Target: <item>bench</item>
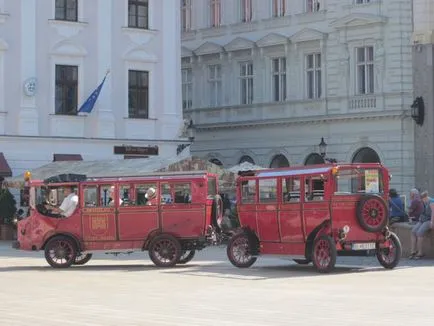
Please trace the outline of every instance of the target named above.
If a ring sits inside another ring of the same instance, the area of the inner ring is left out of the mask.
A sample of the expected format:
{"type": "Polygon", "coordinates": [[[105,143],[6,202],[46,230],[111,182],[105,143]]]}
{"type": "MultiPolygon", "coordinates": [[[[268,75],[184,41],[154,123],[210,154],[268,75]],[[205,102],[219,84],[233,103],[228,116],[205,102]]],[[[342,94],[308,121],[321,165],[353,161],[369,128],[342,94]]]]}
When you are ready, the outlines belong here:
{"type": "MultiPolygon", "coordinates": [[[[411,230],[414,225],[411,225],[406,222],[401,223],[395,223],[390,226],[390,230],[395,233],[396,233],[401,242],[402,248],[402,257],[405,258],[410,255],[411,245],[411,230]]],[[[425,235],[424,243],[423,247],[425,256],[429,258],[434,258],[434,231],[430,231],[425,235]]]]}

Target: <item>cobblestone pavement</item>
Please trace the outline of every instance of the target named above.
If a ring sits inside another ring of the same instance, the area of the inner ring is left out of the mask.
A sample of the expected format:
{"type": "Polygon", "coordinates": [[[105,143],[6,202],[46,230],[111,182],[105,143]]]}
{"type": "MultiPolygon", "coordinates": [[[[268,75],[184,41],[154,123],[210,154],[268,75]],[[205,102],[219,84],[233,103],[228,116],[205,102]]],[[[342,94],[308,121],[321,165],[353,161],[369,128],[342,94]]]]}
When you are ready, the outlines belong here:
{"type": "Polygon", "coordinates": [[[84,266],[75,267],[65,270],[53,270],[45,261],[42,253],[27,253],[9,249],[10,243],[0,243],[0,326],[31,325],[92,325],[117,326],[138,325],[185,325],[254,326],[307,325],[432,325],[434,321],[432,310],[434,302],[434,260],[412,261],[404,259],[396,270],[384,271],[373,257],[339,258],[336,272],[328,275],[317,274],[311,266],[300,266],[283,259],[261,257],[251,269],[237,269],[228,262],[223,248],[208,248],[198,254],[193,261],[185,266],[168,269],[159,269],[153,266],[146,253],[115,257],[101,254],[84,266]]]}

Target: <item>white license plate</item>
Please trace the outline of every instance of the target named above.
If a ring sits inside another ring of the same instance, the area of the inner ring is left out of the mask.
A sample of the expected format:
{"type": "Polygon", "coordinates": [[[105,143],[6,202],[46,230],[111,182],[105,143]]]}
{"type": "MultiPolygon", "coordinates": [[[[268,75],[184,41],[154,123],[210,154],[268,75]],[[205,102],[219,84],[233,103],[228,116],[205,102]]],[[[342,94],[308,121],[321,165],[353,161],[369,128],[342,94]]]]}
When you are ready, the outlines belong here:
{"type": "Polygon", "coordinates": [[[376,244],[374,243],[355,243],[353,244],[352,245],[352,250],[369,250],[376,249],[376,244]]]}

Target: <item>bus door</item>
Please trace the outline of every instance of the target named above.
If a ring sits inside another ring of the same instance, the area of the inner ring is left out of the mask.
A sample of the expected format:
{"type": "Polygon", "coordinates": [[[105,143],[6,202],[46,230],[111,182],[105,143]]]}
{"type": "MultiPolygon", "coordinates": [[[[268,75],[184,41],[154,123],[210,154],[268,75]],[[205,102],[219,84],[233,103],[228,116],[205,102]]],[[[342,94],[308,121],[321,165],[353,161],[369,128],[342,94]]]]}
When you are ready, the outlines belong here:
{"type": "Polygon", "coordinates": [[[158,183],[150,181],[149,182],[137,184],[120,184],[120,194],[122,202],[121,203],[118,210],[118,232],[120,240],[145,240],[149,233],[159,228],[159,219],[158,212],[159,206],[158,183]]]}
{"type": "Polygon", "coordinates": [[[302,217],[301,194],[301,181],[300,176],[287,176],[282,178],[282,200],[279,211],[279,221],[281,240],[283,242],[303,242],[304,239],[302,217]]]}
{"type": "Polygon", "coordinates": [[[261,241],[280,242],[280,237],[278,219],[278,207],[277,184],[277,178],[258,179],[259,200],[256,206],[257,217],[257,221],[259,237],[261,241]]]}
{"type": "Polygon", "coordinates": [[[116,211],[118,207],[117,186],[114,184],[96,185],[94,184],[90,185],[82,185],[82,195],[80,199],[82,207],[82,220],[83,240],[88,242],[97,241],[113,241],[117,240],[116,215],[116,211]]]}

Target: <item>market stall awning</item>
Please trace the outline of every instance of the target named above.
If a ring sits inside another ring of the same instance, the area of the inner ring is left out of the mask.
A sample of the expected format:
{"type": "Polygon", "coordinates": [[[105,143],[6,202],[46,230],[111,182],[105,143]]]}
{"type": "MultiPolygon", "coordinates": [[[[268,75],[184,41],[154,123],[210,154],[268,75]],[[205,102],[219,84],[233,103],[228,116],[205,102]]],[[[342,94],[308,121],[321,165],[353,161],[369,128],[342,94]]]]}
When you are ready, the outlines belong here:
{"type": "Polygon", "coordinates": [[[12,171],[6,159],[3,154],[4,153],[0,153],[0,177],[11,177],[12,175],[12,171]]]}

